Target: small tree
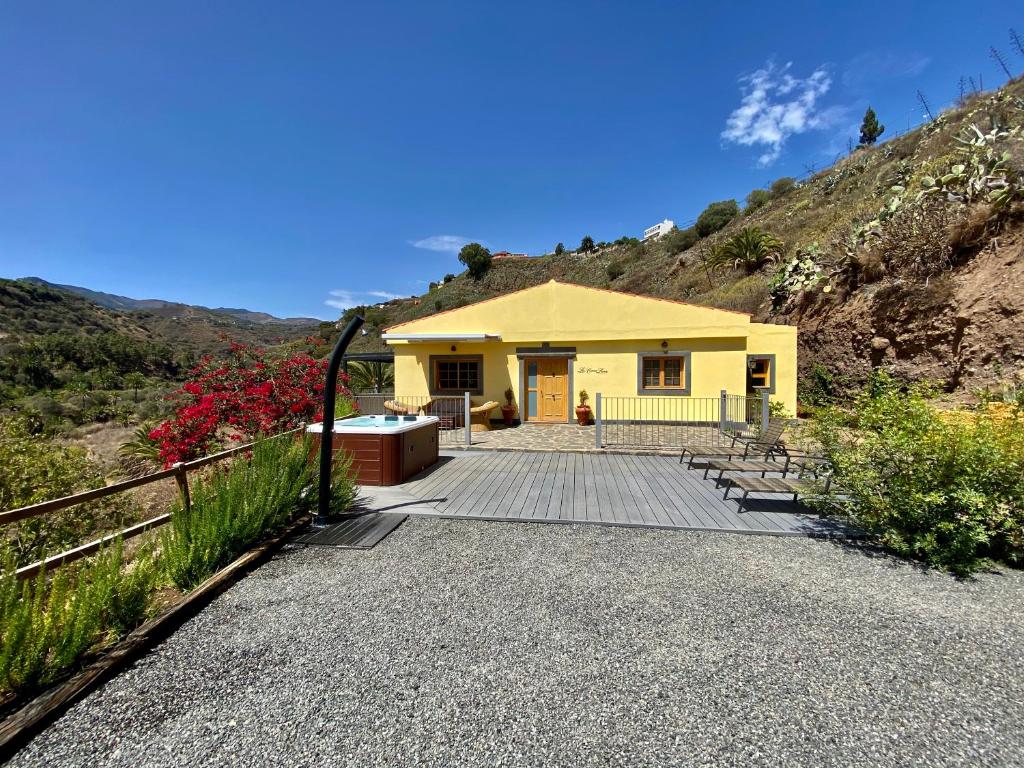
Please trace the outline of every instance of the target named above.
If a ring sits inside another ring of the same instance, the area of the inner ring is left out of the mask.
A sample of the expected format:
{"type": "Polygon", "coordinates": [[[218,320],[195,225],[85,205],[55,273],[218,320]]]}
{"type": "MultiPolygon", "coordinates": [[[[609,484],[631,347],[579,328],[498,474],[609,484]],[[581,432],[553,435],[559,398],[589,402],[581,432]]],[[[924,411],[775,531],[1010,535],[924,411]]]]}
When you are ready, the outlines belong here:
{"type": "Polygon", "coordinates": [[[706,237],[722,229],[739,214],[739,206],[735,200],[726,200],[712,203],[700,214],[694,226],[695,231],[701,238],[706,237]]]}
{"type": "Polygon", "coordinates": [[[564,254],[565,250],[564,243],[560,242],[554,248],[554,255],[560,255],[564,254]]]}
{"type": "Polygon", "coordinates": [[[451,273],[449,273],[444,276],[443,282],[446,284],[450,282],[455,279],[455,275],[451,273]]]}
{"type": "Polygon", "coordinates": [[[796,188],[796,180],[792,177],[781,177],[770,184],[770,193],[773,198],[778,198],[787,194],[796,188]]]}
{"type": "Polygon", "coordinates": [[[463,263],[467,268],[471,276],[477,279],[481,277],[488,271],[491,266],[492,258],[490,251],[479,243],[469,243],[462,248],[459,254],[459,261],[463,263]]]}
{"type": "Polygon", "coordinates": [[[139,399],[139,390],[145,386],[147,382],[146,377],[140,372],[135,371],[127,374],[124,378],[124,382],[125,386],[133,390],[134,400],[137,403],[139,399]]]}
{"type": "Polygon", "coordinates": [[[588,253],[596,250],[595,244],[593,238],[587,235],[582,238],[581,243],[579,247],[579,251],[584,253],[588,253]]]}
{"type": "Polygon", "coordinates": [[[746,196],[746,206],[743,214],[748,215],[768,203],[772,198],[770,192],[764,189],[754,189],[746,196]]]}
{"type": "Polygon", "coordinates": [[[885,130],[885,127],[879,123],[876,114],[873,109],[869,106],[866,111],[860,131],[860,146],[866,146],[873,145],[885,130]]]}

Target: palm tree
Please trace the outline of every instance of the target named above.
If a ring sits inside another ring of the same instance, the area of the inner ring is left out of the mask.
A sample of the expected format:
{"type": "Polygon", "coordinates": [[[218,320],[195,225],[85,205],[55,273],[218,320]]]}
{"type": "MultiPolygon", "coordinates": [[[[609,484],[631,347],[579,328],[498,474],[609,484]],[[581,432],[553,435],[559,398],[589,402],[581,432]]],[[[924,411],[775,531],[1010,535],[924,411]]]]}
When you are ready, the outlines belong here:
{"type": "Polygon", "coordinates": [[[747,273],[752,273],[766,263],[780,260],[785,250],[785,244],[775,236],[756,227],[746,227],[715,248],[711,258],[712,266],[719,267],[743,268],[747,273]]]}
{"type": "Polygon", "coordinates": [[[392,363],[358,361],[348,362],[348,374],[350,378],[349,387],[355,392],[378,392],[393,389],[394,385],[394,367],[392,363]]]}
{"type": "Polygon", "coordinates": [[[160,466],[159,443],[149,437],[152,425],[144,424],[137,426],[133,434],[133,439],[122,444],[117,452],[123,457],[141,460],[145,464],[150,464],[154,466],[160,466]]]}
{"type": "Polygon", "coordinates": [[[137,404],[139,400],[139,390],[145,386],[147,382],[146,376],[139,372],[129,372],[124,378],[123,382],[126,387],[134,391],[134,400],[137,404]]]}

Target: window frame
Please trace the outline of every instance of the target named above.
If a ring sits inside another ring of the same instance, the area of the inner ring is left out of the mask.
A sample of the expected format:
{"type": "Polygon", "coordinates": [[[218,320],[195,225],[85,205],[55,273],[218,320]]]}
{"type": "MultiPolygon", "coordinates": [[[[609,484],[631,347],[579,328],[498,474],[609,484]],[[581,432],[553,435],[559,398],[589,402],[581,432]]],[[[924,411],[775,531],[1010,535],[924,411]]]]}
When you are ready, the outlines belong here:
{"type": "Polygon", "coordinates": [[[691,395],[692,357],[691,352],[686,350],[661,350],[653,352],[637,352],[637,395],[642,396],[663,396],[667,395],[686,396],[691,395]],[[670,358],[679,360],[681,365],[680,386],[664,386],[664,364],[659,365],[659,381],[660,387],[646,387],[644,379],[644,368],[645,360],[652,359],[663,361],[670,358]]]}
{"type": "MultiPolygon", "coordinates": [[[[747,354],[746,359],[746,365],[745,378],[750,375],[750,369],[749,365],[752,360],[765,360],[768,364],[768,383],[767,387],[770,395],[776,394],[776,354],[762,353],[764,354],[747,354]]],[[[756,392],[764,388],[763,385],[755,388],[756,392]]]]}
{"type": "Polygon", "coordinates": [[[428,362],[429,367],[428,374],[428,392],[434,396],[444,396],[461,395],[468,391],[472,395],[483,395],[484,377],[483,355],[459,354],[449,355],[430,355],[428,362]],[[475,363],[477,367],[477,386],[473,388],[442,389],[439,385],[439,363],[457,363],[466,362],[475,363]]]}

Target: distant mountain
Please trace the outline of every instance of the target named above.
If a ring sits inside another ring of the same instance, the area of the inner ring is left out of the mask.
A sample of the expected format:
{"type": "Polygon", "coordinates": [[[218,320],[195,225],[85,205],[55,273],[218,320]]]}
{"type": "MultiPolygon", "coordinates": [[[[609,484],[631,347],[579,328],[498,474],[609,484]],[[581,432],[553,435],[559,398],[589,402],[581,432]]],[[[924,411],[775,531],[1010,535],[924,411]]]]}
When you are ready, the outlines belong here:
{"type": "Polygon", "coordinates": [[[20,281],[76,294],[104,308],[119,311],[146,311],[164,317],[188,317],[207,312],[230,316],[244,323],[255,325],[268,325],[304,327],[317,327],[320,321],[314,318],[295,317],[291,318],[279,318],[264,312],[256,312],[241,308],[211,308],[157,299],[137,299],[94,290],[79,286],[51,283],[38,277],[24,277],[20,281]]]}
{"type": "Polygon", "coordinates": [[[5,346],[47,334],[80,335],[115,333],[137,340],[165,344],[184,355],[223,354],[231,341],[268,347],[295,342],[320,334],[320,321],[299,319],[279,320],[267,314],[229,309],[217,310],[158,300],[136,300],[70,286],[59,286],[38,278],[20,280],[0,279],[0,358],[5,346]]]}

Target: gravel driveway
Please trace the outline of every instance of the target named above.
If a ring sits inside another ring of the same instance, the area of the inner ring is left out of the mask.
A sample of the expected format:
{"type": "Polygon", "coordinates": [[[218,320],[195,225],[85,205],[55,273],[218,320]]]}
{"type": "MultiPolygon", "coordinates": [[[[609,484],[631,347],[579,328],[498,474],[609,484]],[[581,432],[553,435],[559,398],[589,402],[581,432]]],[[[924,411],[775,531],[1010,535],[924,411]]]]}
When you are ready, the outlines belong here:
{"type": "Polygon", "coordinates": [[[244,579],[127,672],[76,706],[13,759],[14,766],[426,765],[1003,766],[1024,764],[1024,573],[985,574],[967,583],[830,542],[639,529],[410,519],[375,550],[363,552],[316,548],[290,550],[244,579]]]}

